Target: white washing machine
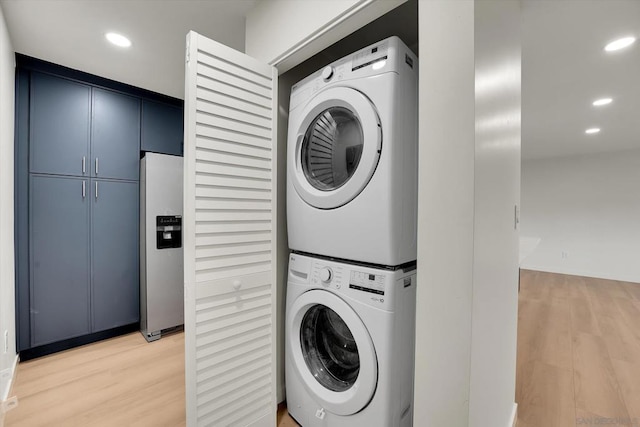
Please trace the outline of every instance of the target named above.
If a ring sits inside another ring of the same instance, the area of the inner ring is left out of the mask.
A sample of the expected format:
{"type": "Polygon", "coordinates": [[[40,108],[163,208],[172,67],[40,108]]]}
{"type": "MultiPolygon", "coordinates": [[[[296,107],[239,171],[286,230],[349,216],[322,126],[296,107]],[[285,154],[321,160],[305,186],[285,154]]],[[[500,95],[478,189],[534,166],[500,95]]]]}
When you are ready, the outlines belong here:
{"type": "Polygon", "coordinates": [[[294,253],[290,255],[286,309],[286,332],[285,369],[287,404],[289,414],[304,427],[318,426],[337,427],[345,426],[392,427],[412,425],[412,419],[416,277],[415,268],[391,270],[333,261],[294,253]]]}
{"type": "Polygon", "coordinates": [[[350,260],[389,266],[395,266],[416,260],[417,185],[417,74],[418,59],[395,35],[331,64],[294,85],[291,92],[287,151],[287,216],[289,245],[292,250],[350,260]]]}

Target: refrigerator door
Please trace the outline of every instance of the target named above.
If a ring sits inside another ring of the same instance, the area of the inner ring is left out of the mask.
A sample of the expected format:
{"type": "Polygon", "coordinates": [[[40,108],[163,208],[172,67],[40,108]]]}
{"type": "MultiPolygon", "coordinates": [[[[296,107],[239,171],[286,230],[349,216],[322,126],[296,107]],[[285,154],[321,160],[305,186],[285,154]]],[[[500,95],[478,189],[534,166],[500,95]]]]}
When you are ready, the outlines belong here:
{"type": "Polygon", "coordinates": [[[178,326],[184,324],[183,289],[183,254],[181,233],[183,201],[183,157],[151,153],[147,153],[141,162],[141,198],[140,202],[141,236],[141,331],[149,342],[160,338],[162,330],[178,326]]]}

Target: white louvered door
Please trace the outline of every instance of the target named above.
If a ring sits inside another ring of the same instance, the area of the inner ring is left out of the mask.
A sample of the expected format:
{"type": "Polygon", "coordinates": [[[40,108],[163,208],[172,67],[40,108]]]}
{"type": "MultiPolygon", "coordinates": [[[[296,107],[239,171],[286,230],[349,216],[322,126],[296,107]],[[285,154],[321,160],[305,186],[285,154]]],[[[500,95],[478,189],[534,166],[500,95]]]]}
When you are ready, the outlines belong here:
{"type": "Polygon", "coordinates": [[[275,341],[276,237],[276,153],[277,69],[191,31],[187,37],[187,52],[185,97],[184,206],[185,340],[187,426],[276,426],[275,341]]]}

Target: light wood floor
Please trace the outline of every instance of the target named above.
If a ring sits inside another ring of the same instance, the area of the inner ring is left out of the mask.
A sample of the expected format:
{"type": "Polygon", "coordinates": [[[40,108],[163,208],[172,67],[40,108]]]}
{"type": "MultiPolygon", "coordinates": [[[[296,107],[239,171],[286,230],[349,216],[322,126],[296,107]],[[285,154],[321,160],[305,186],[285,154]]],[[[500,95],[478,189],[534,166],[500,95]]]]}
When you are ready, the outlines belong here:
{"type": "Polygon", "coordinates": [[[18,396],[18,406],[6,414],[5,427],[17,427],[62,426],[66,427],[105,426],[137,426],[141,427],[160,426],[185,426],[184,334],[179,332],[148,344],[139,332],[131,334],[85,346],[19,364],[15,383],[12,394],[18,396]]]}
{"type": "Polygon", "coordinates": [[[286,406],[283,402],[283,404],[279,405],[278,409],[277,420],[277,427],[298,427],[299,425],[289,416],[287,412],[286,406]]]}
{"type": "MultiPolygon", "coordinates": [[[[19,402],[16,408],[6,414],[5,427],[18,427],[61,426],[68,427],[109,426],[170,427],[185,426],[184,379],[184,333],[175,333],[148,344],[139,332],[130,334],[18,364],[18,374],[11,394],[18,396],[19,402]]],[[[278,413],[278,427],[295,427],[299,425],[288,416],[285,406],[280,406],[278,413]]]]}
{"type": "Polygon", "coordinates": [[[522,270],[519,309],[516,401],[518,402],[518,427],[553,427],[610,425],[615,426],[640,426],[640,285],[630,283],[522,270]]]}
{"type": "MultiPolygon", "coordinates": [[[[519,405],[518,427],[556,427],[609,425],[616,426],[640,426],[640,285],[629,283],[529,271],[522,271],[519,303],[518,348],[516,398],[519,405]]],[[[184,387],[184,336],[181,332],[148,344],[138,332],[19,364],[13,394],[18,396],[19,406],[6,415],[6,427],[70,426],[185,426],[184,387]]],[[[282,406],[278,412],[278,427],[297,427],[282,406]]]]}

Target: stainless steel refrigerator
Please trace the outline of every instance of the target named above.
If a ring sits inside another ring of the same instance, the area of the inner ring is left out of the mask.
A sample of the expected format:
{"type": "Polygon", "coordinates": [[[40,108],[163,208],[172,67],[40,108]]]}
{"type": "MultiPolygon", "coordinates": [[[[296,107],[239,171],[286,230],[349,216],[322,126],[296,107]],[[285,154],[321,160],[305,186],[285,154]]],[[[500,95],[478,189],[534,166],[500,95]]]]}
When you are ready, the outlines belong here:
{"type": "Polygon", "coordinates": [[[140,274],[141,332],[149,342],[159,339],[164,331],[184,324],[182,221],[183,199],[183,158],[164,154],[146,153],[141,161],[140,180],[140,274]]]}

